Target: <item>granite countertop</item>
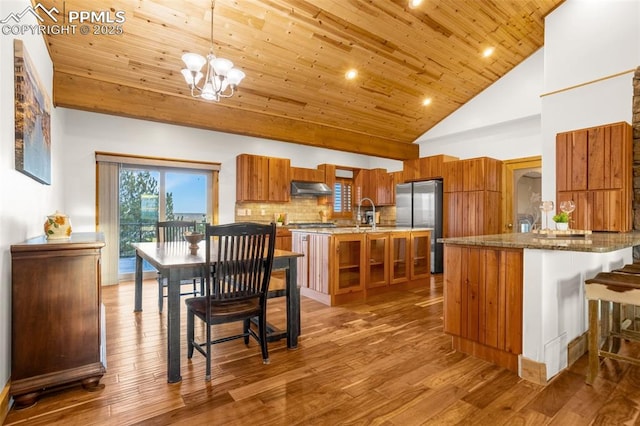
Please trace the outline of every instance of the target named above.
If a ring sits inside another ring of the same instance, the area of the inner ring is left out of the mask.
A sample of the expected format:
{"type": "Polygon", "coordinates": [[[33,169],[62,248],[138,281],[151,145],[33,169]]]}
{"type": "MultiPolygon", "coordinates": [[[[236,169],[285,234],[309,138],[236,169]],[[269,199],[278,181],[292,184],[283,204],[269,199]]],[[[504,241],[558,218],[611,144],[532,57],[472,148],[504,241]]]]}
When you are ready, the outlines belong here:
{"type": "Polygon", "coordinates": [[[378,226],[375,230],[369,226],[361,226],[359,229],[355,227],[338,227],[316,228],[294,228],[289,230],[292,232],[313,233],[324,234],[334,234],[332,235],[341,234],[368,233],[378,233],[420,231],[429,231],[433,228],[416,228],[406,227],[384,226],[378,226]]]}
{"type": "Polygon", "coordinates": [[[640,245],[640,231],[625,233],[593,233],[582,236],[557,236],[553,237],[531,233],[514,233],[437,239],[443,244],[480,246],[506,248],[518,248],[575,251],[603,253],[640,245]]]}

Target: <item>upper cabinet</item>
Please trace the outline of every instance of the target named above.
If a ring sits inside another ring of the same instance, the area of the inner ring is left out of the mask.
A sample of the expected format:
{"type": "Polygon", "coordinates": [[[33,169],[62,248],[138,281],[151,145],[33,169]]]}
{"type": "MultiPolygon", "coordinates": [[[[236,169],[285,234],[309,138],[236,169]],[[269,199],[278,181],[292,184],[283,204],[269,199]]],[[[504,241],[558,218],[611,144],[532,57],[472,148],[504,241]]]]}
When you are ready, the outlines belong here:
{"type": "Polygon", "coordinates": [[[627,123],[621,122],[607,125],[561,133],[556,135],[556,179],[557,203],[566,200],[574,200],[577,209],[572,213],[572,228],[579,229],[625,232],[632,229],[632,127],[627,123]]]}
{"type": "Polygon", "coordinates": [[[290,160],[288,159],[260,156],[245,154],[239,154],[236,160],[236,197],[237,201],[253,201],[286,202],[290,201],[290,191],[291,173],[290,160]]]}
{"type": "Polygon", "coordinates": [[[444,186],[444,192],[494,191],[500,191],[502,172],[502,162],[498,160],[486,157],[479,157],[470,159],[455,161],[445,163],[443,167],[444,186]]]}
{"type": "Polygon", "coordinates": [[[431,179],[442,178],[444,172],[443,165],[448,162],[459,160],[455,157],[446,155],[436,155],[434,156],[425,157],[409,160],[405,160],[403,166],[404,182],[418,181],[431,179]]]}
{"type": "Polygon", "coordinates": [[[325,174],[323,170],[317,169],[302,168],[296,167],[291,167],[291,181],[310,182],[325,182],[325,174]]]}
{"type": "Polygon", "coordinates": [[[356,188],[354,203],[358,204],[358,192],[357,188],[360,188],[360,197],[366,197],[371,198],[376,206],[387,206],[395,204],[395,186],[394,175],[381,168],[375,169],[361,169],[356,173],[354,181],[356,188]]]}

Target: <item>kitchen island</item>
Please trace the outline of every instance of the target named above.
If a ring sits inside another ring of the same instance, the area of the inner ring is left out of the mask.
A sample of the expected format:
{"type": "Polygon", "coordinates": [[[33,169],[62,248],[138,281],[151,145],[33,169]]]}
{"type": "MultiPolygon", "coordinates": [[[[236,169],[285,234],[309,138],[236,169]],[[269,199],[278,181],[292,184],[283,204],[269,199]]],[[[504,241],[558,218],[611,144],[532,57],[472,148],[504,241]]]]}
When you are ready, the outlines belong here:
{"type": "Polygon", "coordinates": [[[606,272],[632,262],[632,247],[640,244],[640,232],[629,233],[597,233],[582,235],[552,235],[528,233],[503,234],[442,239],[444,246],[444,329],[452,338],[454,349],[473,355],[517,372],[522,377],[536,383],[544,384],[586,352],[588,324],[583,282],[601,272],[606,272]]]}
{"type": "Polygon", "coordinates": [[[431,236],[429,228],[416,229],[396,227],[379,227],[375,229],[363,226],[342,228],[336,227],[301,229],[291,229],[292,237],[292,251],[305,254],[303,258],[298,259],[298,285],[302,295],[309,297],[331,306],[359,300],[394,289],[404,289],[422,285],[428,287],[430,275],[431,236]]]}

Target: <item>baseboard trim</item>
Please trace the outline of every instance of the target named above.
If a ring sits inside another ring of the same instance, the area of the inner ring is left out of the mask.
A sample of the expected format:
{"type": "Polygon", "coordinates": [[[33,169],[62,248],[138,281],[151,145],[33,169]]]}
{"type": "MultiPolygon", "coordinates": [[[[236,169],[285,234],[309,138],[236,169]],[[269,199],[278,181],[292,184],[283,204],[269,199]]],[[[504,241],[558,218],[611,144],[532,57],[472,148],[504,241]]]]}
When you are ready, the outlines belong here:
{"type": "Polygon", "coordinates": [[[10,406],[9,407],[10,401],[10,397],[9,392],[11,383],[9,380],[6,384],[0,393],[0,424],[4,424],[4,422],[8,414],[10,406]]]}
{"type": "Polygon", "coordinates": [[[586,353],[588,352],[588,332],[586,332],[581,335],[577,337],[570,342],[567,347],[568,353],[568,366],[570,366],[586,353]]]}
{"type": "Polygon", "coordinates": [[[534,361],[523,356],[520,356],[519,363],[520,370],[519,373],[520,377],[524,379],[533,383],[545,386],[548,382],[546,378],[547,374],[546,369],[546,364],[540,362],[534,361]]]}

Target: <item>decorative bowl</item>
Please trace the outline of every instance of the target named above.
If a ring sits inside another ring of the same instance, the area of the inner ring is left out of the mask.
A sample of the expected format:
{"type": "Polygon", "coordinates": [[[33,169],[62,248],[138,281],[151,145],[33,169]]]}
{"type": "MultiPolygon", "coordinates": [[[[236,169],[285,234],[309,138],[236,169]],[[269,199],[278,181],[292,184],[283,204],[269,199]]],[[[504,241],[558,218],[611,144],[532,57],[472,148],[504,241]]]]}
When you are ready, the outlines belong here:
{"type": "Polygon", "coordinates": [[[185,240],[185,241],[189,242],[189,246],[191,253],[191,254],[195,255],[199,247],[198,244],[204,237],[204,234],[195,232],[185,232],[183,236],[185,240]]]}

